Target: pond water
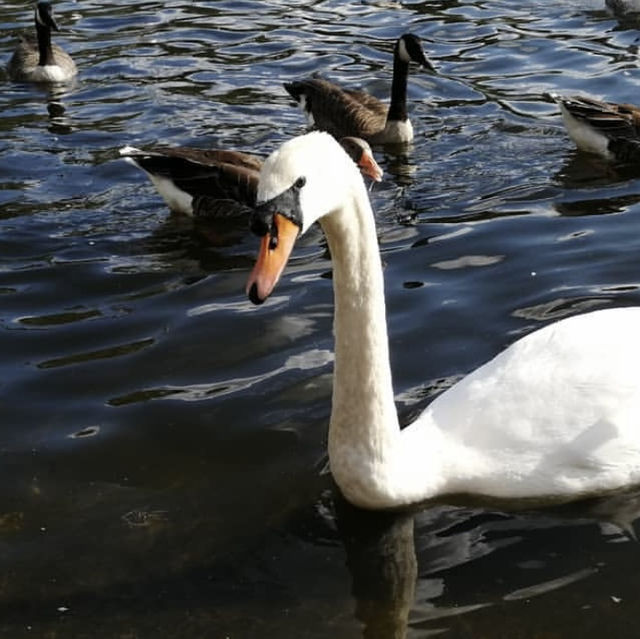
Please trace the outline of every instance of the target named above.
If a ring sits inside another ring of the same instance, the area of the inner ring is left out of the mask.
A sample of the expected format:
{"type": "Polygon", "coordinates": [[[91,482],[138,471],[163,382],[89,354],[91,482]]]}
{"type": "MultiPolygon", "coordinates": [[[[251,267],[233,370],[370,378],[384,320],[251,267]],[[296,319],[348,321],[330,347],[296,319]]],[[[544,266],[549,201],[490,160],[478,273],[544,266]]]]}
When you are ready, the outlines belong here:
{"type": "MultiPolygon", "coordinates": [[[[633,532],[640,501],[635,493],[564,507],[519,511],[483,504],[437,504],[408,515],[365,514],[342,503],[325,470],[332,363],[330,262],[321,232],[312,232],[301,242],[272,300],[257,309],[246,298],[243,288],[259,244],[245,229],[198,225],[170,214],[146,177],[118,158],[119,146],[164,144],[246,149],[265,155],[306,126],[281,86],[283,81],[317,71],[385,98],[390,83],[392,42],[405,30],[419,34],[438,74],[412,73],[408,99],[417,139],[408,148],[375,148],[386,179],[371,190],[385,267],[392,360],[398,409],[406,420],[439,392],[517,338],[549,321],[592,308],[640,303],[640,173],[621,171],[575,151],[546,92],[583,92],[617,101],[637,99],[639,24],[607,14],[603,1],[500,0],[255,2],[247,1],[56,2],[60,32],[53,37],[73,55],[80,69],[76,83],[49,89],[4,81],[0,122],[0,635],[10,637],[306,637],[588,638],[634,636],[640,589],[639,550],[633,532]]],[[[7,61],[20,28],[32,28],[31,8],[21,1],[5,0],[1,17],[0,54],[7,61]]]]}

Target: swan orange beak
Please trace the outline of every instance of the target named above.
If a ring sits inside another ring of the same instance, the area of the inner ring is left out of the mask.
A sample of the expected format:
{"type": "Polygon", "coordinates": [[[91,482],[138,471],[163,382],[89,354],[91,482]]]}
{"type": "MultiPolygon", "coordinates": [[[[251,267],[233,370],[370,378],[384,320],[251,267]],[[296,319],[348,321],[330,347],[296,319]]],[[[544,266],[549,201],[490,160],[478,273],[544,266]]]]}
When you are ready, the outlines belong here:
{"type": "Polygon", "coordinates": [[[265,234],[261,241],[258,257],[255,265],[249,277],[246,287],[246,293],[254,304],[262,304],[273,290],[278,281],[291,253],[299,232],[299,227],[283,215],[276,213],[273,217],[273,230],[265,234]]]}

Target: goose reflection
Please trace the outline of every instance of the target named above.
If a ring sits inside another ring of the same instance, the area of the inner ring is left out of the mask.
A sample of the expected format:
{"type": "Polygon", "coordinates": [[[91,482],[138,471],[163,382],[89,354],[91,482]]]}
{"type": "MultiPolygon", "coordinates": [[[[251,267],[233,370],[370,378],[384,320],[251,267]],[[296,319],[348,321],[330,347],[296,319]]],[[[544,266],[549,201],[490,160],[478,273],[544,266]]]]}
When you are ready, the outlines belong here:
{"type": "Polygon", "coordinates": [[[400,187],[407,187],[412,185],[415,181],[418,170],[418,166],[417,161],[414,157],[414,151],[413,144],[403,145],[386,145],[384,154],[387,173],[391,176],[396,185],[400,187]]]}
{"type": "Polygon", "coordinates": [[[67,110],[62,99],[51,99],[47,104],[47,110],[49,117],[49,125],[48,129],[52,134],[63,135],[71,133],[73,129],[71,118],[67,114],[67,110]]]}
{"type": "Polygon", "coordinates": [[[554,176],[555,183],[567,191],[567,199],[557,198],[552,205],[558,214],[566,217],[592,215],[607,215],[619,213],[640,201],[640,195],[632,185],[639,175],[637,165],[612,163],[592,154],[576,151],[570,156],[566,162],[554,176]]]}
{"type": "Polygon", "coordinates": [[[113,268],[119,272],[146,272],[150,269],[179,270],[187,281],[192,284],[210,273],[226,271],[236,268],[249,268],[253,262],[253,248],[245,224],[232,221],[223,221],[195,220],[186,216],[168,215],[146,233],[142,233],[129,241],[120,258],[112,258],[113,268]]]}
{"type": "Polygon", "coordinates": [[[73,132],[73,122],[71,117],[68,113],[65,102],[68,97],[72,95],[77,86],[77,79],[74,78],[69,82],[62,84],[39,85],[32,89],[42,92],[46,105],[49,122],[48,128],[49,132],[55,135],[65,135],[73,132]]]}

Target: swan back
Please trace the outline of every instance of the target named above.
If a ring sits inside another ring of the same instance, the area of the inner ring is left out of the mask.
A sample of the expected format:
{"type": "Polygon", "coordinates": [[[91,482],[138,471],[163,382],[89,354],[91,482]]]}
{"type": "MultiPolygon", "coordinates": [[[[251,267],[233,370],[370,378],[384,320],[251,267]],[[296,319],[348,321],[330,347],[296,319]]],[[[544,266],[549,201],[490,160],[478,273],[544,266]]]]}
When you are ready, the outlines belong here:
{"type": "Polygon", "coordinates": [[[288,142],[266,162],[261,174],[256,219],[263,237],[260,256],[247,286],[252,301],[262,302],[275,285],[299,231],[319,219],[327,238],[333,263],[335,357],[332,408],[328,442],[330,466],[336,482],[350,502],[369,508],[397,507],[452,493],[472,493],[490,497],[568,500],[640,483],[640,341],[638,337],[640,307],[600,310],[561,320],[526,335],[438,397],[414,422],[401,431],[395,410],[386,329],[383,277],[373,217],[361,177],[337,144],[327,134],[313,133],[288,142]]]}
{"type": "Polygon", "coordinates": [[[435,400],[418,420],[407,429],[407,437],[411,439],[410,430],[424,430],[441,442],[444,457],[450,460],[446,484],[446,492],[471,492],[501,497],[530,497],[571,498],[636,483],[640,478],[640,341],[636,338],[640,317],[640,307],[599,310],[561,320],[529,334],[463,379],[435,400]]]}

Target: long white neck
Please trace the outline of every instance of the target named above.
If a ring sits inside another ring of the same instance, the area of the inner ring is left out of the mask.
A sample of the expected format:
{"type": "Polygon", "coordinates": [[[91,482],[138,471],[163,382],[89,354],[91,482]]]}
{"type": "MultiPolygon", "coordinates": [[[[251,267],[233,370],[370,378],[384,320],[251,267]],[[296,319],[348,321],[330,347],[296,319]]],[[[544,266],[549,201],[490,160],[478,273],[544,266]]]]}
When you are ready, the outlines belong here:
{"type": "Polygon", "coordinates": [[[332,410],[329,433],[329,456],[333,476],[344,493],[357,503],[379,505],[377,494],[386,491],[390,482],[388,475],[395,466],[400,431],[394,400],[388,348],[383,276],[373,216],[364,185],[358,184],[351,202],[321,221],[332,254],[335,303],[335,362],[332,410]]]}

